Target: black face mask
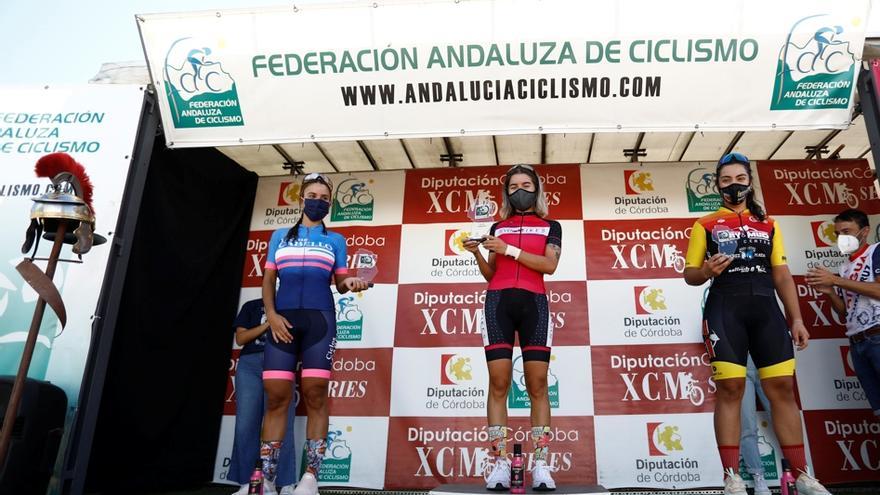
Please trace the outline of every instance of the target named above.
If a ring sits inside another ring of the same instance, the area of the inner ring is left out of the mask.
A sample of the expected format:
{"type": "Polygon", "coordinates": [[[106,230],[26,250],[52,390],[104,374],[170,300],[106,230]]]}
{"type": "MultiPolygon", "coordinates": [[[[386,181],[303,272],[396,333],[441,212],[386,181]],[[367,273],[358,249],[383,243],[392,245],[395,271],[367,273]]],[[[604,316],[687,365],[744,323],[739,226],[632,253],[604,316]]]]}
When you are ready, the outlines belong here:
{"type": "Polygon", "coordinates": [[[738,205],[745,201],[748,195],[752,190],[751,185],[747,185],[735,183],[720,189],[720,191],[726,201],[731,204],[738,205]]]}
{"type": "Polygon", "coordinates": [[[329,202],[319,199],[304,199],[304,207],[303,211],[308,218],[315,222],[321,221],[328,213],[330,206],[329,202]]]}
{"type": "Polygon", "coordinates": [[[518,211],[527,211],[535,205],[537,198],[537,192],[528,191],[523,189],[519,189],[508,196],[510,205],[518,211]]]}

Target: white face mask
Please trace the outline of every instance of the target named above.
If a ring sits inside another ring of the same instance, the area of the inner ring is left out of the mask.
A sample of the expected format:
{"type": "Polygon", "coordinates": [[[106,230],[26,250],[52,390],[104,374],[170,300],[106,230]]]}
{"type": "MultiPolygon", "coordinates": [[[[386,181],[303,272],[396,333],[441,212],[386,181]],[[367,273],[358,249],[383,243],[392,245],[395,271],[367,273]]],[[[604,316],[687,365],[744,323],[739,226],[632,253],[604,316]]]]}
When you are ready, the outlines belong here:
{"type": "Polygon", "coordinates": [[[851,254],[856,251],[859,247],[860,243],[857,237],[852,235],[844,234],[840,234],[837,239],[837,244],[839,249],[843,254],[847,255],[851,254]]]}

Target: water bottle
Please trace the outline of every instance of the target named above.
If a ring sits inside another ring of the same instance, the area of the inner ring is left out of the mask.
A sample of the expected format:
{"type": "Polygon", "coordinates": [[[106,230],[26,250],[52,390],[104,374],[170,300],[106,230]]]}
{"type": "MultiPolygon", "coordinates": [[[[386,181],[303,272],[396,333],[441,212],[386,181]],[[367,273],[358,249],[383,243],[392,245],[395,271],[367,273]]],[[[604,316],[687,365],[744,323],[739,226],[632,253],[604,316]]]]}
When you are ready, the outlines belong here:
{"type": "Polygon", "coordinates": [[[796,481],[791,471],[791,467],[789,461],[783,457],[782,462],[782,474],[780,478],[781,495],[797,495],[798,493],[796,486],[796,481]]]}
{"type": "Polygon", "coordinates": [[[262,495],[263,491],[262,489],[263,483],[262,468],[262,464],[261,460],[258,460],[255,466],[255,468],[249,481],[248,495],[262,495]]]}
{"type": "Polygon", "coordinates": [[[515,494],[525,494],[524,479],[524,462],[522,452],[521,444],[515,444],[511,466],[511,470],[510,493],[515,494]]]}

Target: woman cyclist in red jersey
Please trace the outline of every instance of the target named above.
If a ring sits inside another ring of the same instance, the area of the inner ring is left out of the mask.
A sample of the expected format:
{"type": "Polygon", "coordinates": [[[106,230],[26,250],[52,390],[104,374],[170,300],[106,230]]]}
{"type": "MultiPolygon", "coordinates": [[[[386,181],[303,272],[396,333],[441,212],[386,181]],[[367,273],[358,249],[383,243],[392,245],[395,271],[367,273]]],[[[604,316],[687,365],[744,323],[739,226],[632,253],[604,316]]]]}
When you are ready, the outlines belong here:
{"type": "Polygon", "coordinates": [[[275,494],[274,480],[281,444],[287,425],[287,415],[292,397],[291,387],[297,362],[301,362],[300,385],[307,412],[306,469],[293,495],[318,495],[317,478],[328,442],[329,411],[327,405],[328,387],[336,344],[336,326],[334,304],[329,284],[334,283],[339,293],[363,291],[369,287],[366,281],[348,275],[346,243],[342,235],[326,229],[323,220],[329,211],[332,192],[332,182],[322,174],[313,173],[304,176],[301,189],[302,216],[293,227],[275,230],[269,242],[262,287],[263,300],[272,338],[267,339],[264,355],[263,382],[268,398],[268,405],[263,422],[261,452],[264,475],[264,495],[275,494]]]}
{"type": "Polygon", "coordinates": [[[751,166],[748,158],[738,153],[730,153],[723,156],[716,167],[716,183],[724,204],[718,211],[700,218],[692,229],[684,274],[686,283],[697,286],[712,280],[704,311],[703,335],[717,386],[715,412],[715,433],[725,475],[724,495],[746,495],[745,485],[738,474],[741,402],[745,385],[747,358],[751,356],[758,370],[763,389],[771,404],[774,429],[783,451],[798,476],[797,488],[800,495],[824,495],[828,493],[809,472],[805,457],[800,413],[794,395],[795,362],[792,341],[801,349],[807,348],[809,335],[802,321],[794,282],[786,261],[781,232],[777,223],[767,216],[754,197],[751,166]],[[790,328],[775,298],[779,295],[791,323],[790,328]]]}
{"type": "Polygon", "coordinates": [[[534,169],[527,165],[516,165],[505,174],[502,192],[501,221],[494,224],[482,244],[490,253],[485,259],[479,249],[479,241],[467,241],[463,246],[475,256],[482,274],[489,283],[486,295],[483,337],[489,375],[488,434],[495,461],[487,480],[487,488],[491,490],[509,489],[510,463],[507,457],[506,444],[507,416],[506,401],[511,382],[513,346],[518,332],[527,391],[531,402],[531,421],[535,463],[532,472],[532,487],[537,490],[552,490],[556,487],[551,475],[552,467],[547,464],[550,435],[550,409],[547,380],[552,340],[552,328],[543,279],[545,274],[553,274],[557,268],[561,251],[561,228],[558,222],[546,219],[547,205],[540,179],[534,169]]]}

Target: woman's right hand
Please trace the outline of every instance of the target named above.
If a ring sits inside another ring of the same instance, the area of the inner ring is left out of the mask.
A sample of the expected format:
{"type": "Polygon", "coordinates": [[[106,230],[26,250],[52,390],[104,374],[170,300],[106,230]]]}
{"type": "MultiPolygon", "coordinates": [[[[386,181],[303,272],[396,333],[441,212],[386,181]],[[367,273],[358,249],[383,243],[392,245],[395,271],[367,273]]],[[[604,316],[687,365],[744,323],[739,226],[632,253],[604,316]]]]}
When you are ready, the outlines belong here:
{"type": "Polygon", "coordinates": [[[292,326],[289,321],[277,312],[273,312],[267,316],[267,317],[273,337],[276,343],[292,343],[293,337],[289,330],[292,326]]]}
{"type": "Polygon", "coordinates": [[[718,253],[706,260],[701,268],[702,274],[708,278],[713,278],[721,274],[730,264],[735,259],[731,256],[718,253]]]}
{"type": "Polygon", "coordinates": [[[463,242],[463,247],[468,251],[475,254],[478,252],[480,243],[476,241],[471,240],[467,240],[463,242]]]}

